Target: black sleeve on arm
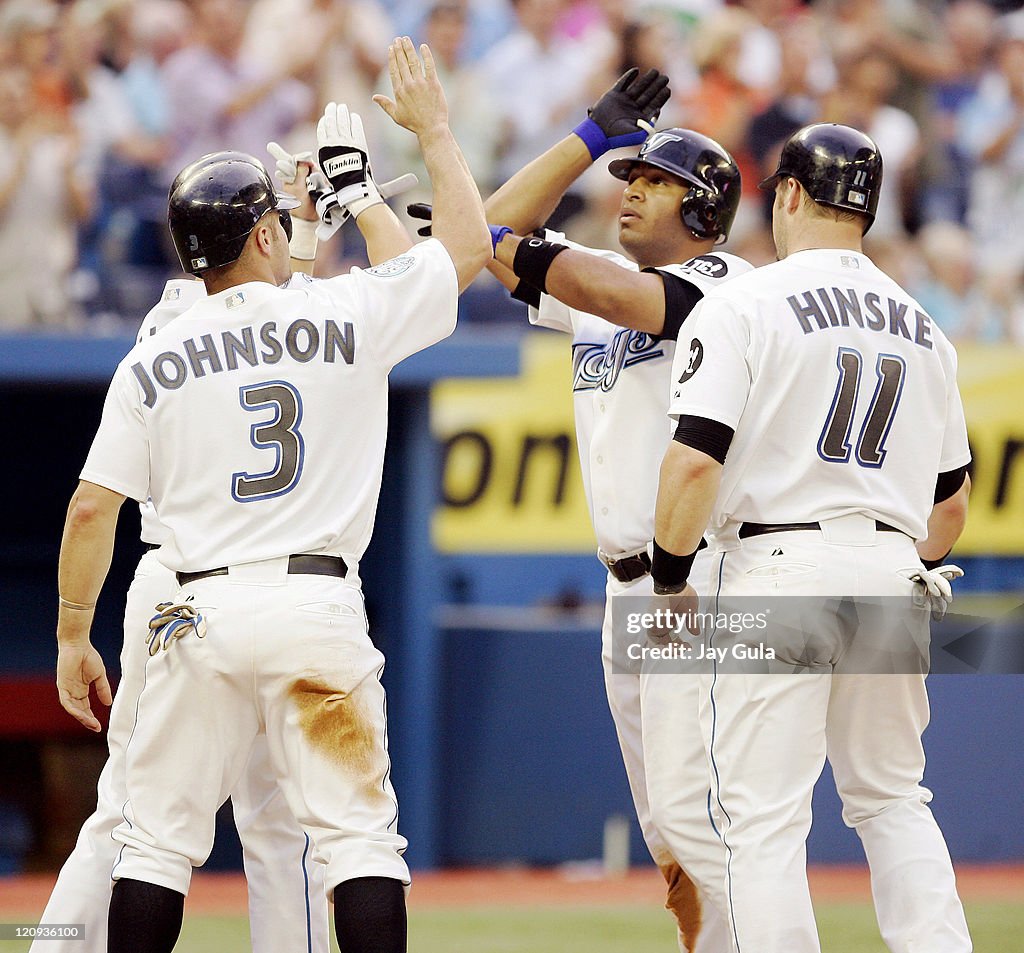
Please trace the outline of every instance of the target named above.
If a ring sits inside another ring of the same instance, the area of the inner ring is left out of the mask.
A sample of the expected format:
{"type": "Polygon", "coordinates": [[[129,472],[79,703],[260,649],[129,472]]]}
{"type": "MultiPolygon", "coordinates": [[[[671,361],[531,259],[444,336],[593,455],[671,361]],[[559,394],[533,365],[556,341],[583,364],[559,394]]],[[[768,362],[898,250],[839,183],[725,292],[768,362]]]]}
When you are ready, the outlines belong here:
{"type": "Polygon", "coordinates": [[[734,430],[721,422],[697,416],[687,415],[679,415],[678,425],[673,438],[682,444],[703,452],[723,465],[734,434],[734,430]]]}
{"type": "Polygon", "coordinates": [[[965,465],[956,469],[939,474],[936,483],[934,498],[934,504],[938,504],[950,498],[962,488],[969,468],[965,465]]]}
{"type": "Polygon", "coordinates": [[[658,275],[664,284],[665,304],[664,326],[659,334],[654,336],[656,340],[676,340],[681,326],[696,305],[703,297],[703,292],[693,284],[675,275],[663,272],[655,268],[646,268],[642,272],[658,275]]]}

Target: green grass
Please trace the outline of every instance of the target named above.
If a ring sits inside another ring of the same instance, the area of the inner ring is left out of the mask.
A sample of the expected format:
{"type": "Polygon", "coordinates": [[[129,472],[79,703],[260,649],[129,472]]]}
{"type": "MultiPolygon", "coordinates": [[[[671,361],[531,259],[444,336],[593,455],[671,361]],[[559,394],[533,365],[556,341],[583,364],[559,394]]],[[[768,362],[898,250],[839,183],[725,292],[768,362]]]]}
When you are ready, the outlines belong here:
{"type": "MultiPolygon", "coordinates": [[[[676,953],[668,914],[657,909],[615,906],[595,908],[481,908],[414,910],[410,918],[410,953],[676,953]]],[[[888,953],[879,938],[871,906],[861,903],[819,904],[818,920],[824,953],[888,953]]],[[[1024,904],[988,902],[966,906],[977,953],[1024,953],[1024,904]]],[[[194,917],[187,920],[175,953],[231,953],[248,949],[248,924],[243,917],[194,917]]],[[[28,943],[0,942],[0,953],[25,953],[28,943]]]]}

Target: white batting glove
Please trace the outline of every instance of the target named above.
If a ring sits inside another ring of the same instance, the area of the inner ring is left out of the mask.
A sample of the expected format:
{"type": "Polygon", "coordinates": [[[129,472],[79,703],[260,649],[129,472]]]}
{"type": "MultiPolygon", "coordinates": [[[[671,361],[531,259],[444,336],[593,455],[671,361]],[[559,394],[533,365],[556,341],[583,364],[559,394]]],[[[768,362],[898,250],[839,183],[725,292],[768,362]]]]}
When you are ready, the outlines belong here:
{"type": "Polygon", "coordinates": [[[302,152],[294,154],[290,153],[277,143],[272,141],[267,144],[267,150],[275,160],[275,174],[285,184],[290,185],[294,183],[297,175],[297,167],[299,162],[306,162],[314,166],[313,155],[311,151],[302,152]]]}
{"type": "Polygon", "coordinates": [[[930,606],[932,618],[941,621],[954,599],[951,581],[964,575],[963,569],[950,563],[931,570],[923,569],[914,572],[907,577],[915,583],[915,604],[930,606]]]}
{"type": "Polygon", "coordinates": [[[317,127],[317,163],[337,195],[338,204],[355,217],[374,205],[382,203],[383,199],[373,179],[369,164],[368,149],[361,118],[357,113],[350,113],[346,104],[328,103],[317,127]]]}
{"type": "Polygon", "coordinates": [[[175,641],[193,632],[200,638],[204,638],[207,630],[207,623],[201,612],[190,602],[177,603],[165,602],[155,606],[157,611],[149,623],[149,632],[147,638],[150,657],[162,650],[167,651],[175,641]]]}
{"type": "MultiPolygon", "coordinates": [[[[350,216],[349,208],[344,208],[339,204],[336,193],[329,188],[314,199],[320,222],[315,233],[320,241],[325,241],[331,238],[350,216]]],[[[383,183],[377,188],[382,199],[388,199],[414,188],[418,183],[418,177],[412,173],[407,173],[383,183]]]]}

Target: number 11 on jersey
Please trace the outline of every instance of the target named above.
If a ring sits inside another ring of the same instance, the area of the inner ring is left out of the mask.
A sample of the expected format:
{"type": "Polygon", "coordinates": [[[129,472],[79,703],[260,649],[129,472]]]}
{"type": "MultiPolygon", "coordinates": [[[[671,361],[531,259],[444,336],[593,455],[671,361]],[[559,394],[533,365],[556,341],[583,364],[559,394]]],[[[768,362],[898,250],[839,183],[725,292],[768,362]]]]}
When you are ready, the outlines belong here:
{"type": "MultiPolygon", "coordinates": [[[[882,353],[878,355],[875,365],[875,387],[867,408],[856,443],[855,457],[858,464],[868,468],[881,468],[886,454],[884,443],[894,421],[905,379],[906,363],[899,355],[882,353]]],[[[839,347],[836,358],[839,374],[834,397],[817,445],[819,456],[827,462],[849,463],[851,452],[850,437],[857,406],[861,380],[863,359],[861,353],[851,348],[839,347]]]]}

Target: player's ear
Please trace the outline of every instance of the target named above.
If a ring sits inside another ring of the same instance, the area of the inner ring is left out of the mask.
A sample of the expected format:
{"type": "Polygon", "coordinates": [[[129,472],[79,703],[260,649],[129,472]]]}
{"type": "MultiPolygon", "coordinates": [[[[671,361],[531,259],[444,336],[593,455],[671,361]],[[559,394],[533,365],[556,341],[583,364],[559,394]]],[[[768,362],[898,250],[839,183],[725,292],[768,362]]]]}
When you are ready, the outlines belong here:
{"type": "Polygon", "coordinates": [[[781,180],[782,196],[782,204],[787,213],[794,214],[800,206],[803,200],[804,191],[798,180],[791,176],[788,176],[781,180]]]}

